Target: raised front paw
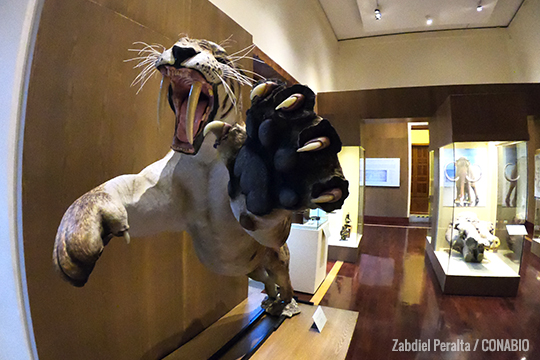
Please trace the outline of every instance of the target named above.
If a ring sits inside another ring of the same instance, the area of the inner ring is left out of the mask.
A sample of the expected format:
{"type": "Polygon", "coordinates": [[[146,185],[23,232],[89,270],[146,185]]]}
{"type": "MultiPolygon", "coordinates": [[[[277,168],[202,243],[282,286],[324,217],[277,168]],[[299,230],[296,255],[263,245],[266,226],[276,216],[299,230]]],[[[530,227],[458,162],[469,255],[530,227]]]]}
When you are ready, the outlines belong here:
{"type": "Polygon", "coordinates": [[[53,262],[57,270],[63,279],[75,286],[84,286],[104,248],[113,236],[123,236],[129,244],[127,215],[126,208],[99,187],[78,198],[68,209],[64,215],[57,231],[53,253],[53,262]]]}
{"type": "Polygon", "coordinates": [[[328,212],[340,208],[348,194],[348,184],[343,175],[337,156],[342,144],[337,133],[328,120],[319,117],[313,110],[315,102],[315,95],[307,86],[299,85],[288,87],[273,81],[265,81],[254,87],[251,96],[252,104],[247,113],[246,128],[247,138],[239,151],[230,169],[229,194],[233,200],[241,195],[245,196],[246,210],[257,216],[269,215],[274,209],[296,210],[319,207],[328,212]]]}

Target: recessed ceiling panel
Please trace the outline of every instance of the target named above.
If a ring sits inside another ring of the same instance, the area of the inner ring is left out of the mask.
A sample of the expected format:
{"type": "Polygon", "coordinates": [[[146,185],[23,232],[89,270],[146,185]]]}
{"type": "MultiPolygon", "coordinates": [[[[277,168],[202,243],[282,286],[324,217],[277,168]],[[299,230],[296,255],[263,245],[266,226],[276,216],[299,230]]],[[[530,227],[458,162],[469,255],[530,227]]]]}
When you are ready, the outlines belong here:
{"type": "Polygon", "coordinates": [[[338,40],[382,35],[450,29],[458,29],[496,27],[502,27],[507,26],[524,0],[384,0],[319,0],[335,33],[338,40]],[[379,8],[381,15],[381,20],[376,20],[374,11],[379,8]],[[427,18],[433,19],[430,26],[427,22],[427,18]],[[482,11],[477,11],[478,5],[482,5],[482,11]]]}
{"type": "Polygon", "coordinates": [[[390,32],[425,31],[434,28],[456,28],[479,27],[487,23],[498,0],[484,0],[481,12],[477,11],[478,1],[470,0],[381,0],[377,6],[376,1],[368,0],[357,0],[362,20],[364,32],[373,33],[390,32]],[[374,10],[378,7],[381,13],[381,20],[376,20],[374,10]],[[431,18],[433,22],[430,29],[426,22],[427,18],[431,18]]]}

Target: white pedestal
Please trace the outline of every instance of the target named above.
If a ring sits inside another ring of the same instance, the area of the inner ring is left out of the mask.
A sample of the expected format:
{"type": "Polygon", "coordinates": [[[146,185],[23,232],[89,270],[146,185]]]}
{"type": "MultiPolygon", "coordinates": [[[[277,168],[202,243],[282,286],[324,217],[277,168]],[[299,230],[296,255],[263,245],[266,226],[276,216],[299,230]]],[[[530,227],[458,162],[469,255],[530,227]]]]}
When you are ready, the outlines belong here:
{"type": "Polygon", "coordinates": [[[326,270],[328,246],[327,239],[323,232],[328,225],[327,221],[319,227],[311,226],[309,222],[303,225],[293,224],[291,230],[287,243],[290,251],[290,275],[293,288],[297,291],[314,294],[326,276],[326,270]]]}
{"type": "Polygon", "coordinates": [[[540,238],[533,238],[532,240],[531,249],[531,253],[535,254],[536,256],[540,257],[540,238]]]}
{"type": "Polygon", "coordinates": [[[329,260],[343,261],[353,263],[357,261],[359,254],[359,244],[363,235],[352,232],[347,240],[341,240],[339,233],[334,234],[334,231],[328,241],[329,247],[329,251],[328,256],[329,260]]]}

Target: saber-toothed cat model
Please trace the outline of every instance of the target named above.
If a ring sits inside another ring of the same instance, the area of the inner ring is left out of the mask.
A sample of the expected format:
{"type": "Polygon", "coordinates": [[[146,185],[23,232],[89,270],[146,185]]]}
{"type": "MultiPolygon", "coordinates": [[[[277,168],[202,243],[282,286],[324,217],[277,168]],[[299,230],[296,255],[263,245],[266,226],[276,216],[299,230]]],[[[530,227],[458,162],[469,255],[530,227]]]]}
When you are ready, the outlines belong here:
{"type": "Polygon", "coordinates": [[[235,66],[236,57],[228,55],[222,47],[209,41],[182,38],[170,48],[159,53],[153,45],[143,49],[143,66],[147,66],[138,79],[143,83],[154,69],[163,74],[161,100],[169,103],[176,116],[176,122],[171,151],[162,159],[150,165],[135,175],[122,175],[112,179],[83,195],[70,206],[62,218],[56,237],[53,255],[53,260],[62,277],[77,287],[85,284],[104,248],[112,237],[144,236],[166,231],[187,231],[193,240],[194,247],[201,262],[215,272],[226,275],[245,275],[264,283],[268,297],[262,305],[271,314],[293,315],[299,311],[294,299],[289,274],[289,252],[285,242],[289,234],[292,210],[319,207],[329,212],[341,207],[348,194],[348,182],[344,179],[337,156],[341,148],[339,137],[328,121],[317,116],[313,111],[315,96],[309,88],[297,84],[288,88],[274,81],[263,81],[253,88],[245,128],[239,113],[234,111],[238,89],[249,81],[235,66]]]}

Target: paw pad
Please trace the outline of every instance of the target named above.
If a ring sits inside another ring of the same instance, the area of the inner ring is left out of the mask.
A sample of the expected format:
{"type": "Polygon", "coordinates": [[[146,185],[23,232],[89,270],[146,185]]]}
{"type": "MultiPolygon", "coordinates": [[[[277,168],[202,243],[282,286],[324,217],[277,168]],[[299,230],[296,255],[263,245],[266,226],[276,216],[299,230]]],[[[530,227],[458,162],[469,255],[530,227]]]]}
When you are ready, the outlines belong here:
{"type": "Polygon", "coordinates": [[[338,135],[328,120],[320,118],[313,110],[315,102],[315,95],[309,88],[302,85],[294,85],[288,88],[275,81],[267,81],[256,85],[251,94],[252,105],[247,113],[246,126],[247,138],[236,159],[230,173],[229,194],[233,199],[241,194],[245,195],[247,209],[254,214],[260,216],[269,214],[275,208],[297,210],[309,207],[319,207],[326,211],[331,211],[341,207],[348,194],[348,183],[343,176],[337,155],[342,146],[338,135]]]}

